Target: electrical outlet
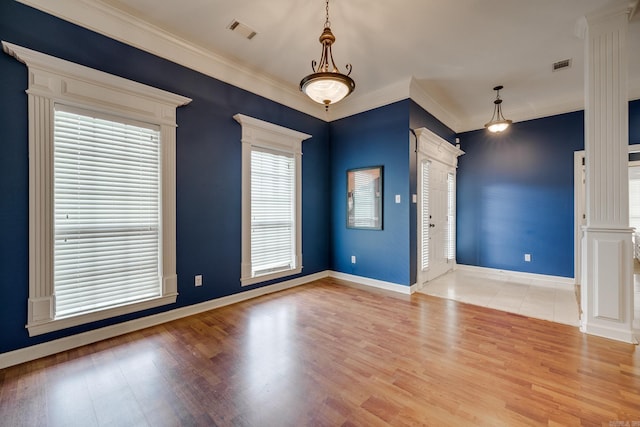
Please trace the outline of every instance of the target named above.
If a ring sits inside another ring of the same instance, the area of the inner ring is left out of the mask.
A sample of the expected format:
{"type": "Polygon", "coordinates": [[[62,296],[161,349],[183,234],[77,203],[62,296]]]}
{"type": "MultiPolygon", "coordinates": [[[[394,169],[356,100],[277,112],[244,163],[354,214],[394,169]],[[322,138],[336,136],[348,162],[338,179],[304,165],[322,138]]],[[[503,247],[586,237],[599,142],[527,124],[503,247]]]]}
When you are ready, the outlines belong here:
{"type": "Polygon", "coordinates": [[[397,194],[396,196],[395,194],[395,203],[397,204],[401,203],[401,195],[397,194]]]}
{"type": "Polygon", "coordinates": [[[356,264],[356,257],[357,256],[353,255],[351,257],[351,262],[352,264],[356,264]]]}
{"type": "Polygon", "coordinates": [[[524,261],[527,262],[531,262],[531,254],[524,254],[524,261]]]}
{"type": "Polygon", "coordinates": [[[196,275],[194,280],[196,288],[197,287],[202,286],[203,282],[203,276],[201,275],[196,275]]]}

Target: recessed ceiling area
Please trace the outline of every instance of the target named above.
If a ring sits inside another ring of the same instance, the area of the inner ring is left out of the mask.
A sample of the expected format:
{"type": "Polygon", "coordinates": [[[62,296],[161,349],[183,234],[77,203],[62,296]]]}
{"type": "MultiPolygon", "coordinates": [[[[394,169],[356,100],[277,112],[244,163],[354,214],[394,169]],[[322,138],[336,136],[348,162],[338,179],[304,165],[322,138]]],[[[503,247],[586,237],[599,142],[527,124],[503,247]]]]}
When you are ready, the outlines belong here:
{"type": "MultiPolygon", "coordinates": [[[[458,132],[481,128],[491,117],[495,85],[502,84],[503,110],[505,117],[517,121],[584,109],[584,42],[576,30],[581,18],[612,3],[605,0],[468,0],[446,1],[402,0],[395,2],[373,2],[366,0],[329,0],[331,28],[336,37],[332,52],[339,68],[351,62],[356,88],[353,94],[332,108],[326,117],[323,107],[307,99],[298,89],[300,80],[312,71],[310,61],[319,59],[322,47],[318,41],[325,19],[325,0],[272,0],[268,2],[253,0],[180,0],[81,0],[85,8],[90,5],[112,16],[118,15],[179,40],[277,86],[281,86],[287,97],[300,97],[296,102],[304,106],[305,112],[330,120],[362,111],[389,101],[406,98],[411,84],[439,108],[430,112],[458,132]],[[229,31],[229,25],[235,19],[257,33],[251,40],[229,31]],[[552,63],[571,58],[571,67],[553,73],[552,63]]],[[[640,54],[629,55],[629,99],[640,99],[640,54]]],[[[640,20],[637,13],[629,26],[629,52],[640,52],[640,20]]],[[[79,15],[68,19],[105,33],[79,15]]],[[[37,3],[45,4],[44,0],[21,0],[28,4],[37,3]]],[[[113,37],[126,39],[127,35],[114,31],[113,37]]],[[[176,58],[168,58],[180,63],[181,52],[176,52],[176,58]]],[[[58,7],[48,4],[50,10],[58,7]]]]}

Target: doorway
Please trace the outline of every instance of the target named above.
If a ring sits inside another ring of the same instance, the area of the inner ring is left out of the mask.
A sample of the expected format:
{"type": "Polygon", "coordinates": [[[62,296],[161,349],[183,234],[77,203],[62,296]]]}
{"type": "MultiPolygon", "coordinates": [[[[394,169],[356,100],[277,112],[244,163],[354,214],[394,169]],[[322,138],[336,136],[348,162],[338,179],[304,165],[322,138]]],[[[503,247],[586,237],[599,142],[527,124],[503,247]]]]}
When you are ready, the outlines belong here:
{"type": "Polygon", "coordinates": [[[419,289],[425,283],[438,277],[452,270],[455,266],[456,215],[456,178],[457,158],[464,153],[459,149],[425,128],[416,130],[417,142],[417,184],[418,252],[417,280],[419,289]]]}

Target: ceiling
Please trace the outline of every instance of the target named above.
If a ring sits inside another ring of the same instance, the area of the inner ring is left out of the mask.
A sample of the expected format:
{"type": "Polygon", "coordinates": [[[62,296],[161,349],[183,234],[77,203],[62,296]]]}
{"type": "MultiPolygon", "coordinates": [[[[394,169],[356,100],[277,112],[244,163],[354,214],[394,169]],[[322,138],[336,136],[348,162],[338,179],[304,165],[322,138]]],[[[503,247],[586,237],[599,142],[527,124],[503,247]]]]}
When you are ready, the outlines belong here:
{"type": "MultiPolygon", "coordinates": [[[[408,0],[381,1],[361,0],[330,0],[331,27],[337,39],[333,51],[336,64],[344,73],[346,63],[352,63],[356,89],[352,95],[331,108],[327,116],[322,106],[306,99],[298,90],[299,81],[311,71],[311,61],[320,59],[321,47],[318,38],[323,29],[325,9],[324,0],[68,0],[62,3],[77,3],[76,7],[56,10],[47,0],[20,0],[82,25],[189,66],[191,50],[164,49],[137,34],[142,29],[185,46],[189,45],[214,62],[200,62],[196,69],[327,120],[345,116],[416,94],[430,112],[458,132],[480,128],[491,118],[495,85],[502,84],[503,111],[506,117],[518,121],[582,109],[584,104],[584,40],[577,35],[581,18],[610,4],[610,0],[408,0]],[[258,34],[250,40],[227,28],[234,19],[252,28],[258,34]],[[552,63],[567,59],[573,60],[570,68],[553,73],[552,63]],[[117,15],[121,24],[103,24],[117,15]]],[[[637,12],[630,23],[629,48],[629,78],[630,100],[640,97],[640,20],[637,12]]]]}

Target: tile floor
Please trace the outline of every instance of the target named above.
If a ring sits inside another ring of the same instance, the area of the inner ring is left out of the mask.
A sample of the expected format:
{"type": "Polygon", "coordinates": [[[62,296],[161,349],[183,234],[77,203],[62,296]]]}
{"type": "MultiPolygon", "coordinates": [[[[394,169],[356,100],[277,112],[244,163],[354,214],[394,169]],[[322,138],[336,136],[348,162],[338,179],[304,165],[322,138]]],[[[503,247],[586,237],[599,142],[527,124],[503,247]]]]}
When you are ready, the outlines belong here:
{"type": "MultiPolygon", "coordinates": [[[[430,282],[418,291],[427,294],[519,314],[531,317],[575,326],[579,326],[578,302],[574,291],[570,290],[511,282],[500,278],[483,278],[472,272],[463,270],[456,270],[430,282]]],[[[639,260],[634,260],[634,325],[636,329],[640,329],[640,264],[639,260]]]]}
{"type": "Polygon", "coordinates": [[[482,278],[473,272],[462,270],[456,270],[430,282],[418,291],[427,294],[519,314],[527,316],[575,326],[579,326],[578,304],[574,290],[572,290],[517,283],[497,278],[482,278]]]}

